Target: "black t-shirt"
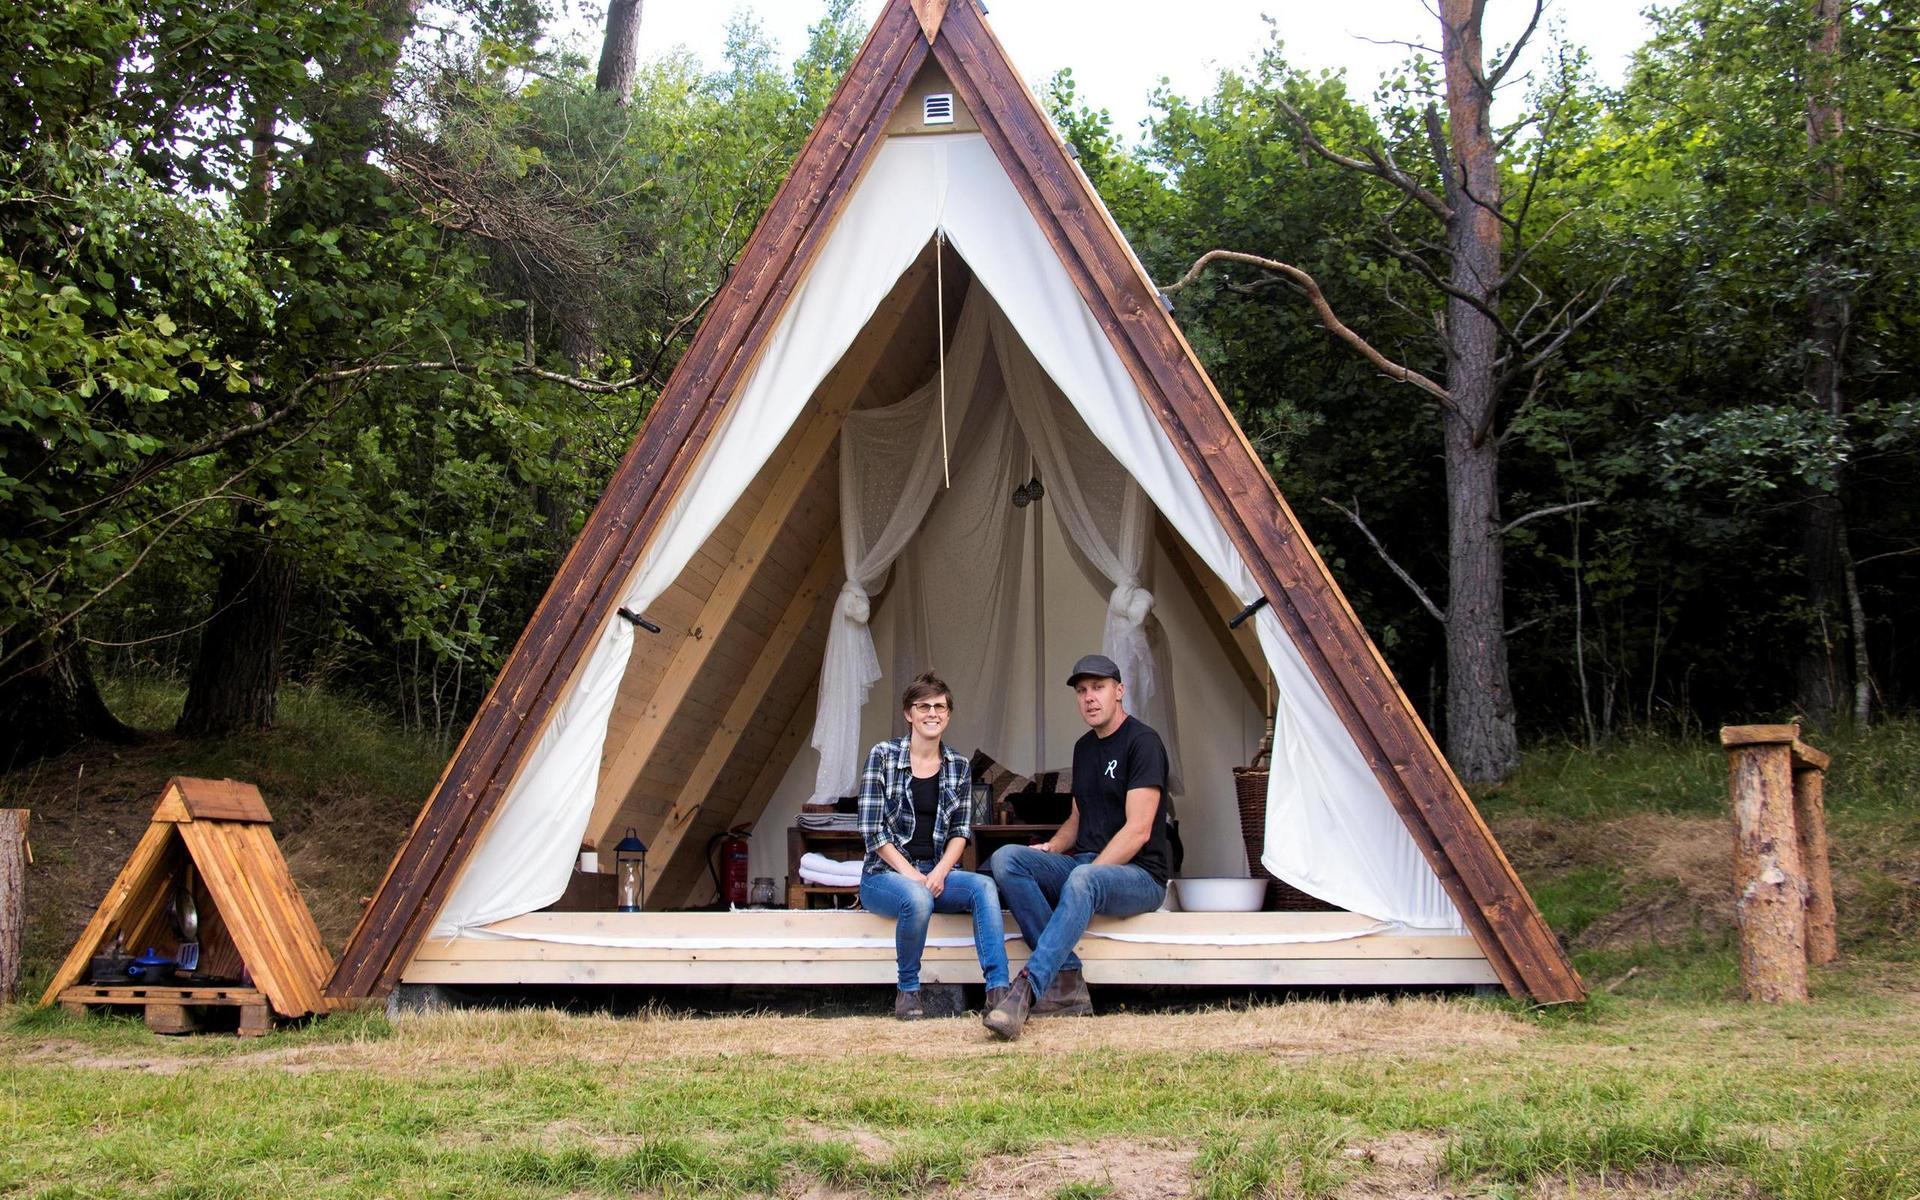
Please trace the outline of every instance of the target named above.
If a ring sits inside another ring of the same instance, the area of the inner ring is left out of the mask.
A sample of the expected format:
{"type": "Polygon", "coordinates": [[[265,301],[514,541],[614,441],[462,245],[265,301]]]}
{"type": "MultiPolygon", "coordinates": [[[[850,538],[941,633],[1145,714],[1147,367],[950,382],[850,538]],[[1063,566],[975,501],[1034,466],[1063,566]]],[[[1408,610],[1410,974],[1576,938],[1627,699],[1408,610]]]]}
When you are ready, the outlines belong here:
{"type": "Polygon", "coordinates": [[[1150,837],[1131,861],[1149,872],[1157,882],[1165,883],[1170,870],[1171,855],[1166,816],[1165,791],[1169,758],[1159,733],[1130,714],[1110,736],[1103,739],[1090,729],[1075,745],[1073,764],[1073,795],[1079,811],[1078,838],[1074,853],[1099,853],[1126,822],[1126,793],[1133,788],[1152,787],[1161,790],[1150,837]]]}
{"type": "Polygon", "coordinates": [[[907,858],[916,863],[922,860],[936,860],[939,856],[933,844],[934,828],[940,800],[940,773],[936,771],[934,775],[924,778],[912,775],[910,788],[916,831],[904,851],[907,858]]]}

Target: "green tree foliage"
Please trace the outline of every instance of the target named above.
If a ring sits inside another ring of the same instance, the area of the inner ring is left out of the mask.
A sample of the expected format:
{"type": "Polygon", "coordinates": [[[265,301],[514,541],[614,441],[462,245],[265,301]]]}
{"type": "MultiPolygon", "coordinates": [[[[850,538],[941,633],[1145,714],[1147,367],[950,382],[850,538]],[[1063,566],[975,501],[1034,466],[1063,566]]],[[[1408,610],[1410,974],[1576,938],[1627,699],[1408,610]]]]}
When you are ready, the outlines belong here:
{"type": "MultiPolygon", "coordinates": [[[[724,69],[710,74],[683,57],[652,65],[627,110],[596,100],[585,65],[535,53],[542,13],[524,3],[457,5],[457,34],[416,33],[410,3],[193,9],[123,1],[5,9],[6,151],[0,167],[0,555],[0,690],[30,704],[53,657],[85,677],[85,644],[144,642],[166,661],[183,662],[197,628],[221,629],[213,578],[269,556],[298,566],[298,664],[343,671],[445,732],[471,707],[774,188],[858,42],[846,0],[829,7],[796,71],[783,72],[750,22],[736,28],[724,69]],[[564,355],[564,320],[590,321],[600,355],[577,365],[564,355]],[[578,367],[625,384],[585,391],[562,383],[578,367]]],[[[23,730],[7,756],[58,748],[60,730],[23,730]]]]}
{"type": "Polygon", "coordinates": [[[1818,26],[1814,6],[1703,0],[1656,12],[1655,32],[1621,93],[1599,118],[1562,184],[1583,228],[1563,266],[1568,272],[1619,271],[1633,286],[1576,354],[1565,409],[1588,416],[1569,441],[1589,464],[1635,463],[1617,519],[1595,530],[1602,568],[1594,598],[1615,614],[1609,658],[1652,706],[1665,638],[1669,680],[1690,672],[1709,712],[1752,712],[1796,702],[1791,663],[1810,644],[1841,652],[1851,637],[1845,616],[1810,605],[1801,519],[1809,496],[1841,498],[1868,626],[1874,686],[1890,701],[1912,700],[1911,639],[1896,615],[1914,596],[1915,460],[1914,320],[1905,299],[1920,283],[1920,194],[1911,167],[1916,108],[1915,35],[1889,4],[1853,3],[1832,84],[1846,121],[1843,136],[1823,148],[1808,144],[1808,91],[1819,68],[1808,45],[1818,26]],[[1808,305],[1817,291],[1841,295],[1847,315],[1838,370],[1843,408],[1819,403],[1808,389],[1809,364],[1824,352],[1809,339],[1808,305]],[[1845,174],[1840,204],[1811,203],[1828,162],[1845,174]]]}
{"type": "MultiPolygon", "coordinates": [[[[222,587],[271,561],[296,572],[287,665],[392,700],[416,724],[450,734],[476,703],[857,48],[863,32],[852,0],[830,0],[799,63],[784,67],[750,18],[740,19],[719,65],[674,54],[640,65],[628,97],[596,94],[592,64],[541,48],[546,12],[531,0],[465,0],[422,24],[412,3],[174,7],[145,0],[0,3],[0,483],[0,704],[10,739],[0,761],[108,721],[87,695],[87,648],[183,671],[223,627],[222,587]]],[[[1916,637],[1899,618],[1920,597],[1915,294],[1920,281],[1920,73],[1912,19],[1886,0],[1853,3],[1833,84],[1845,136],[1808,147],[1811,1],[1689,0],[1655,15],[1656,34],[1617,93],[1592,85],[1577,47],[1563,47],[1529,84],[1528,112],[1552,117],[1504,146],[1505,190],[1543,241],[1527,268],[1555,304],[1625,281],[1589,327],[1503,407],[1500,479],[1506,516],[1586,500],[1601,504],[1506,534],[1514,689],[1524,729],[1599,737],[1632,725],[1786,714],[1794,701],[1792,655],[1820,625],[1804,589],[1797,510],[1811,494],[1840,496],[1881,697],[1910,705],[1916,637]],[[1842,413],[1809,401],[1807,307],[1814,292],[1846,297],[1842,413]],[[1811,187],[1835,164],[1846,180],[1841,203],[1810,203],[1811,187]]],[[[1284,106],[1306,112],[1329,145],[1383,147],[1411,171],[1431,162],[1425,111],[1436,73],[1417,59],[1363,103],[1340,77],[1303,73],[1273,43],[1197,98],[1163,91],[1137,145],[1082,105],[1066,73],[1047,89],[1058,122],[1155,279],[1171,283],[1206,249],[1237,247],[1296,263],[1318,279],[1336,311],[1390,357],[1433,375],[1443,366],[1400,198],[1304,150],[1284,106]]],[[[1439,438],[1423,401],[1333,340],[1290,286],[1249,268],[1226,268],[1178,293],[1181,323],[1422,711],[1437,717],[1443,634],[1383,560],[1321,498],[1356,507],[1411,577],[1439,596],[1447,568],[1439,438]]],[[[1535,294],[1508,292],[1511,321],[1535,294]]]]}
{"type": "MultiPolygon", "coordinates": [[[[1544,238],[1527,265],[1546,296],[1587,299],[1620,280],[1610,301],[1537,379],[1524,380],[1503,427],[1502,494],[1508,516],[1586,500],[1601,504],[1507,534],[1515,693],[1525,729],[1603,737],[1624,728],[1792,712],[1792,649],[1809,628],[1791,502],[1846,475],[1861,587],[1872,620],[1876,685],[1890,702],[1911,702],[1911,639],[1893,615],[1916,596],[1912,315],[1917,216],[1913,202],[1914,36],[1883,4],[1853,6],[1843,70],[1847,204],[1840,212],[1811,211],[1803,66],[1812,5],[1696,3],[1658,13],[1656,36],[1619,92],[1593,86],[1578,47],[1558,46],[1529,83],[1528,110],[1547,119],[1505,147],[1508,197],[1525,197],[1527,227],[1544,238]],[[1809,405],[1803,390],[1809,262],[1835,261],[1854,300],[1845,368],[1854,403],[1839,423],[1809,405]]],[[[1434,374],[1439,365],[1416,278],[1381,227],[1398,215],[1348,174],[1300,151],[1278,103],[1310,112],[1328,144],[1385,146],[1407,170],[1429,161],[1423,113],[1433,71],[1417,60],[1361,106],[1338,80],[1294,70],[1274,45],[1196,100],[1163,93],[1140,147],[1124,146],[1100,115],[1077,106],[1069,78],[1054,81],[1055,115],[1156,280],[1171,281],[1211,247],[1249,249],[1307,268],[1339,314],[1395,360],[1434,374]]],[[[1318,499],[1358,504],[1372,529],[1417,580],[1437,592],[1445,575],[1437,443],[1419,401],[1326,334],[1299,294],[1248,269],[1205,277],[1176,301],[1182,324],[1417,703],[1433,720],[1442,661],[1439,631],[1381,560],[1318,499]]],[[[1509,297],[1510,318],[1536,299],[1525,290],[1509,297]]]]}

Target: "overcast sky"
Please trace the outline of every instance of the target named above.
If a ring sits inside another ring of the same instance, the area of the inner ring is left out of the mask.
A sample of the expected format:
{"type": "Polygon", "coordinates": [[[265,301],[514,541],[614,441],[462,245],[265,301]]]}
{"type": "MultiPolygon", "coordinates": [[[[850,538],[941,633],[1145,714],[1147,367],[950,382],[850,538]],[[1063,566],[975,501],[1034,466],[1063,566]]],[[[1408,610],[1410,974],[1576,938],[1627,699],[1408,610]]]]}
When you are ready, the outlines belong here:
{"type": "MultiPolygon", "coordinates": [[[[1072,67],[1083,102],[1112,112],[1118,131],[1130,136],[1148,111],[1148,96],[1164,75],[1177,93],[1194,97],[1209,92],[1220,68],[1243,65],[1268,37],[1263,15],[1274,18],[1291,64],[1311,70],[1346,69],[1351,94],[1365,100],[1379,77],[1405,60],[1409,50],[1393,41],[1437,44],[1438,23],[1420,0],[988,0],[988,20],[1024,77],[1037,84],[1061,67],[1072,67]]],[[[730,16],[751,9],[789,62],[805,44],[806,30],[825,6],[815,0],[644,0],[640,55],[647,59],[682,44],[710,65],[719,63],[730,16]]],[[[1587,47],[1603,83],[1620,83],[1628,57],[1647,35],[1639,0],[1549,0],[1548,19],[1563,28],[1567,40],[1587,47]]],[[[1486,35],[1489,48],[1518,35],[1532,7],[1528,0],[1489,0],[1486,35]]],[[[598,54],[596,19],[576,23],[578,45],[589,57],[598,54]]],[[[862,17],[871,22],[883,0],[861,0],[862,17]]],[[[578,1],[601,13],[592,0],[578,1]]]]}

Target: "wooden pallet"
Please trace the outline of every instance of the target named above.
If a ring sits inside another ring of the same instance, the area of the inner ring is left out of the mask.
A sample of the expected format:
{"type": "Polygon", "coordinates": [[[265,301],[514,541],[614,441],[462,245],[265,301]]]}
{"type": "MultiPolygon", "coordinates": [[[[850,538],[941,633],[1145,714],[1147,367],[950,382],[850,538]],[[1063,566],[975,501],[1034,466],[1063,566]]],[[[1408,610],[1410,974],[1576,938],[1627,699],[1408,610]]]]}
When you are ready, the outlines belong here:
{"type": "Polygon", "coordinates": [[[162,1034],[188,1034],[202,1029],[201,1015],[191,1010],[216,1008],[237,1008],[239,1037],[258,1037],[270,1031],[274,1021],[265,995],[258,988],[214,986],[196,987],[70,986],[59,993],[58,1001],[64,1011],[81,1015],[95,1006],[140,1006],[149,1029],[162,1034]]]}

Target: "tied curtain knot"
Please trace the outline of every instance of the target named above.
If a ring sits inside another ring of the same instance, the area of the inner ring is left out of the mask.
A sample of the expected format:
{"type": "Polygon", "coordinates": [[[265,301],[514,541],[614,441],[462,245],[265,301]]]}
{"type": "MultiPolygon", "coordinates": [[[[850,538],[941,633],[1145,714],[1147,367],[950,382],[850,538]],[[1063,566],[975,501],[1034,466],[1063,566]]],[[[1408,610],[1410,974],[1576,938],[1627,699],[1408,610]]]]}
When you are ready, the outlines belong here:
{"type": "Polygon", "coordinates": [[[853,622],[864,625],[870,620],[871,604],[868,592],[859,583],[849,580],[842,585],[837,606],[840,614],[853,622]]]}
{"type": "Polygon", "coordinates": [[[1117,585],[1110,596],[1109,610],[1112,615],[1120,618],[1130,625],[1139,625],[1145,622],[1153,607],[1154,599],[1150,591],[1131,581],[1117,585]]]}

